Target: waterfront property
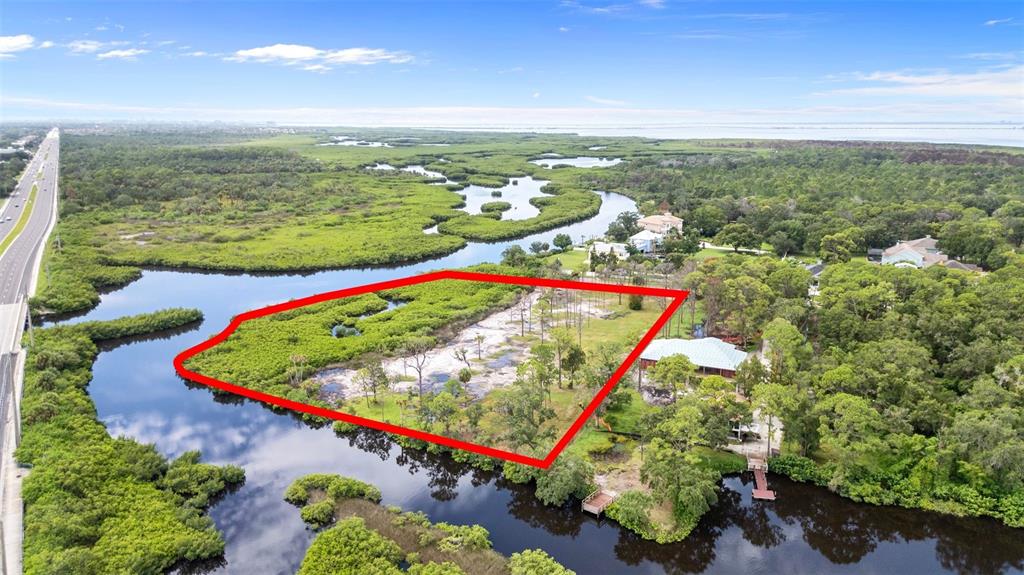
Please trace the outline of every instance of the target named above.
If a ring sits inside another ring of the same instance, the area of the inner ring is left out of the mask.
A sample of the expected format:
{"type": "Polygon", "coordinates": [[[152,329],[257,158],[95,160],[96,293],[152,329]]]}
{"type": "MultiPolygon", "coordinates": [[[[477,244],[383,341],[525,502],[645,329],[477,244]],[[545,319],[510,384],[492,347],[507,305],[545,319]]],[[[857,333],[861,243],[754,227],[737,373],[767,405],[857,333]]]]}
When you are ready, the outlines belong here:
{"type": "Polygon", "coordinates": [[[658,234],[667,234],[673,229],[682,233],[683,225],[683,219],[677,217],[668,212],[647,216],[638,220],[637,224],[644,230],[658,234]]]}
{"type": "Polygon", "coordinates": [[[642,253],[648,254],[655,252],[662,239],[662,235],[648,230],[644,229],[629,238],[629,242],[633,247],[642,253]]]}
{"type": "Polygon", "coordinates": [[[695,365],[702,374],[709,375],[720,375],[726,377],[734,377],[738,367],[749,355],[735,346],[715,337],[707,337],[698,339],[658,339],[651,342],[640,356],[640,370],[646,370],[657,364],[662,358],[674,355],[684,355],[695,365]]]}
{"type": "Polygon", "coordinates": [[[591,252],[599,255],[603,255],[611,253],[621,258],[628,257],[627,245],[624,243],[596,241],[591,244],[591,252]]]}

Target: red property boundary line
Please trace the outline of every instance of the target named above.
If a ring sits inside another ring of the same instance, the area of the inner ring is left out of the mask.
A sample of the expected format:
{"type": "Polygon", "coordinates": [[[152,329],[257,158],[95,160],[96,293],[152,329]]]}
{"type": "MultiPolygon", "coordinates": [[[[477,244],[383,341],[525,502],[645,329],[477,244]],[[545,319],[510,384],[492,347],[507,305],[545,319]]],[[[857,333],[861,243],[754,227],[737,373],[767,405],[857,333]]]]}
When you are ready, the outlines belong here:
{"type": "Polygon", "coordinates": [[[183,378],[218,389],[266,403],[304,413],[367,427],[544,469],[548,468],[565,448],[660,330],[688,297],[689,291],[642,286],[595,283],[448,270],[430,273],[327,292],[246,312],[236,316],[223,331],[211,338],[178,354],[173,361],[176,372],[183,378]],[[671,298],[670,303],[584,410],[543,459],[382,422],[295,401],[236,385],[194,372],[184,366],[184,361],[223,342],[244,322],[269,315],[322,302],[442,279],[449,279],[630,294],[671,298]]]}

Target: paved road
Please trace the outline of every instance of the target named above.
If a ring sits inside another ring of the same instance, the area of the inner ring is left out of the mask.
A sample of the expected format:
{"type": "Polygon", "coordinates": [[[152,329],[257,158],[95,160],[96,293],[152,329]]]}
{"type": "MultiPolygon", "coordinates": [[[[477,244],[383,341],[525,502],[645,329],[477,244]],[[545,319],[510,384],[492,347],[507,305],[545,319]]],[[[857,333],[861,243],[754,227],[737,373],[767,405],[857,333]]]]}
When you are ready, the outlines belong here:
{"type": "Polygon", "coordinates": [[[26,297],[33,273],[34,263],[51,219],[56,197],[59,156],[59,134],[53,129],[40,146],[18,184],[14,195],[0,214],[0,238],[6,237],[24,211],[33,185],[38,186],[35,203],[27,225],[0,258],[0,305],[17,303],[26,297]],[[37,179],[40,170],[43,174],[37,179]]]}
{"type": "Polygon", "coordinates": [[[45,138],[22,176],[14,193],[0,212],[0,239],[5,238],[27,208],[26,204],[33,186],[37,186],[35,201],[25,226],[0,256],[0,540],[0,573],[7,575],[21,572],[23,529],[21,483],[26,472],[14,465],[13,452],[17,443],[19,410],[13,408],[20,403],[23,358],[20,337],[25,324],[26,301],[35,287],[34,277],[38,272],[36,265],[56,209],[59,156],[59,133],[55,128],[45,138]]]}

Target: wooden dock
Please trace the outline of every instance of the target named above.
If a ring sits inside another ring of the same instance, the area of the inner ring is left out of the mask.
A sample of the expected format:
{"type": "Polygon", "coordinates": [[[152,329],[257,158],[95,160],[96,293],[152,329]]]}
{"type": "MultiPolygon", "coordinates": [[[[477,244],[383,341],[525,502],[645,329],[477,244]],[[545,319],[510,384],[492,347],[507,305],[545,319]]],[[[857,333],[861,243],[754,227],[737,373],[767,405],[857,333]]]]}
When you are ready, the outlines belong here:
{"type": "Polygon", "coordinates": [[[756,457],[748,456],[748,469],[753,470],[755,479],[755,487],[752,492],[752,497],[756,500],[774,501],[777,498],[775,492],[769,489],[767,482],[765,471],[767,467],[766,463],[763,459],[756,457]]]}
{"type": "Polygon", "coordinates": [[[582,510],[595,516],[600,517],[601,513],[613,502],[617,499],[618,495],[615,491],[606,490],[602,489],[598,489],[593,492],[584,499],[582,503],[582,510]]]}

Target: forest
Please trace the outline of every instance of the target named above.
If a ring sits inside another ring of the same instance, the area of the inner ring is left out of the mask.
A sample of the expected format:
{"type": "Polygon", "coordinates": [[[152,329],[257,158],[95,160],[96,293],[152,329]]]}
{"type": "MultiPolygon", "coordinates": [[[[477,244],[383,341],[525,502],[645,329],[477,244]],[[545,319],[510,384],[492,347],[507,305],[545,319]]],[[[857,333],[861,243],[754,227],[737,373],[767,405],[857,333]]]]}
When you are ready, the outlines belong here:
{"type": "Polygon", "coordinates": [[[637,200],[643,213],[670,211],[683,217],[689,230],[724,245],[755,249],[765,244],[779,256],[802,254],[831,261],[844,261],[871,248],[887,248],[899,241],[930,235],[940,239],[940,246],[948,256],[992,270],[1005,264],[1007,252],[1020,247],[1024,237],[1024,155],[1014,152],[954,146],[864,144],[840,147],[817,143],[788,143],[769,156],[722,154],[693,154],[670,159],[647,158],[581,176],[594,188],[620,192],[637,200]]]}
{"type": "Polygon", "coordinates": [[[86,390],[99,343],[195,324],[202,316],[197,310],[172,309],[109,321],[36,329],[29,348],[22,408],[22,441],[15,454],[18,463],[33,468],[21,488],[25,507],[24,572],[32,574],[69,573],[80,575],[119,573],[156,574],[189,562],[220,557],[225,543],[205,512],[223,492],[244,482],[244,470],[233,465],[220,467],[200,462],[199,452],[185,452],[170,461],[151,445],[141,444],[129,438],[112,438],[97,417],[95,407],[86,390]]]}

